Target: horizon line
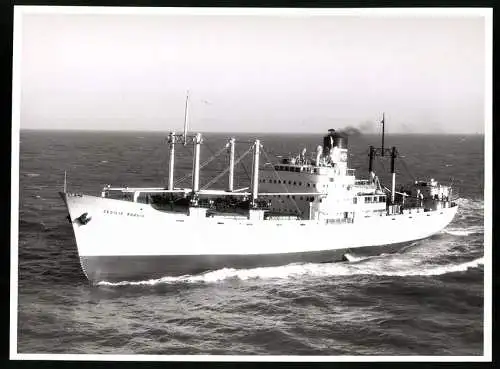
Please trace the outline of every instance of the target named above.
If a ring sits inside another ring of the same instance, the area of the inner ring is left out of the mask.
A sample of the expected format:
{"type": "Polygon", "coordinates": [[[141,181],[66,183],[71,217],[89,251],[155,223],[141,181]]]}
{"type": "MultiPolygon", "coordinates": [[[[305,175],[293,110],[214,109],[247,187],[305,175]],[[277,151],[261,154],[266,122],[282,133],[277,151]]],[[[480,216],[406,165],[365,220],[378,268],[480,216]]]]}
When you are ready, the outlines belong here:
{"type": "MultiPolygon", "coordinates": [[[[20,132],[25,131],[46,131],[69,132],[84,132],[125,133],[168,133],[173,132],[170,130],[157,130],[151,129],[147,130],[135,129],[128,129],[124,130],[114,129],[96,129],[74,128],[20,128],[20,132]]],[[[216,130],[211,131],[199,130],[190,132],[191,135],[196,132],[203,133],[213,133],[218,134],[227,133],[250,134],[261,134],[284,135],[308,135],[323,134],[329,131],[327,130],[323,131],[315,131],[305,132],[299,131],[295,132],[291,131],[270,131],[266,132],[260,131],[238,131],[224,130],[226,131],[216,130]]],[[[396,135],[467,135],[484,136],[485,132],[385,132],[385,136],[396,135]]],[[[358,136],[370,135],[377,136],[382,134],[379,132],[361,132],[348,135],[353,137],[358,136]]],[[[342,129],[338,129],[339,132],[342,132],[342,129]]]]}

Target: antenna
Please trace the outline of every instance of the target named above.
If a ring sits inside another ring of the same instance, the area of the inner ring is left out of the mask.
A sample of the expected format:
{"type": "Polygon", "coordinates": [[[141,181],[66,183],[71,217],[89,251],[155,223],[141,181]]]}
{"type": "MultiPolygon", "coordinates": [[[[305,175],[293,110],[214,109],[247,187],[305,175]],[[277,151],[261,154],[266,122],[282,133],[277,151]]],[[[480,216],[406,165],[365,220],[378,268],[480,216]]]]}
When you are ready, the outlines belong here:
{"type": "Polygon", "coordinates": [[[383,117],[381,122],[382,124],[382,142],[381,147],[382,151],[381,156],[384,156],[384,145],[385,127],[385,113],[383,113],[383,117]]]}
{"type": "Polygon", "coordinates": [[[187,90],[186,97],[185,108],[184,127],[184,138],[183,136],[184,142],[184,147],[187,143],[187,138],[188,120],[188,108],[189,94],[189,90],[187,90]]]}

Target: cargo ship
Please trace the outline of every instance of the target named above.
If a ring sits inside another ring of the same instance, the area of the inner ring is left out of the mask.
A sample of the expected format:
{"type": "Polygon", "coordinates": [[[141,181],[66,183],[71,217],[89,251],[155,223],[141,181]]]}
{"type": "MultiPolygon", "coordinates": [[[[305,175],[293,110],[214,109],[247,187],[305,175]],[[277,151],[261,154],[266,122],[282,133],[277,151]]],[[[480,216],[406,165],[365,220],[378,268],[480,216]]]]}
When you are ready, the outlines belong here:
{"type": "Polygon", "coordinates": [[[65,184],[61,195],[67,207],[83,272],[91,283],[149,280],[170,276],[194,274],[225,268],[244,268],[286,265],[292,263],[318,263],[347,261],[349,254],[368,256],[396,252],[413,241],[430,237],[445,228],[455,216],[458,206],[451,186],[441,184],[434,180],[416,181],[404,190],[396,190],[396,164],[399,154],[396,147],[384,148],[384,133],[381,147],[369,146],[369,170],[365,179],[356,178],[355,170],[348,166],[349,151],[347,135],[333,129],[329,130],[314,153],[308,157],[305,152],[261,165],[261,155],[266,153],[260,140],[256,139],[242,156],[235,158],[236,138],[228,138],[226,145],[215,155],[229,155],[228,167],[200,189],[200,147],[203,143],[202,134],[188,134],[186,121],[183,133],[171,132],[168,137],[170,155],[167,187],[123,187],[103,186],[100,196],[68,192],[65,184]],[[177,187],[174,183],[176,145],[194,145],[190,188],[177,187]],[[250,187],[234,189],[234,168],[244,156],[253,155],[250,187]],[[390,157],[392,181],[389,188],[383,185],[373,170],[373,161],[380,156],[390,157]],[[217,189],[206,188],[227,175],[226,187],[217,189]]]}

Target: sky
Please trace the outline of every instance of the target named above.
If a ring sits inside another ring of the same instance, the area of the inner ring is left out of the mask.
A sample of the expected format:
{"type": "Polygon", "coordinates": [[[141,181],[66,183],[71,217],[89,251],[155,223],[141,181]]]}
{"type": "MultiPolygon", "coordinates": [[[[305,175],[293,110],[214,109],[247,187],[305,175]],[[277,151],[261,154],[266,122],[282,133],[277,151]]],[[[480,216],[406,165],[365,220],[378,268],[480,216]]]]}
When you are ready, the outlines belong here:
{"type": "Polygon", "coordinates": [[[20,74],[21,88],[21,129],[164,130],[182,131],[186,91],[190,94],[189,131],[214,132],[325,132],[328,128],[359,127],[368,132],[378,132],[383,111],[385,115],[387,133],[484,133],[486,49],[484,17],[476,15],[464,16],[428,15],[424,16],[338,15],[244,15],[94,14],[23,14],[22,22],[20,74]]]}

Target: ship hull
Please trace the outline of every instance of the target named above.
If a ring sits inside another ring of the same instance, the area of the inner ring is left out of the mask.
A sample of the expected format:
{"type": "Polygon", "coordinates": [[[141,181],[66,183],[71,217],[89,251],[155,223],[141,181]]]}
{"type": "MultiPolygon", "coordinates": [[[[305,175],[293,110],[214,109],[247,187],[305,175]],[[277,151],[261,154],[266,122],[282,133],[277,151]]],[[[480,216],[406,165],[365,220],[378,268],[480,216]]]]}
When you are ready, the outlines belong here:
{"type": "Polygon", "coordinates": [[[345,254],[352,253],[357,257],[365,257],[379,255],[383,253],[395,253],[411,243],[406,241],[404,243],[376,246],[363,247],[352,249],[341,249],[293,253],[245,255],[165,255],[145,256],[141,255],[135,256],[84,256],[80,257],[82,268],[88,279],[94,282],[103,281],[115,283],[125,281],[143,281],[162,278],[167,276],[174,277],[185,275],[192,275],[224,268],[245,269],[251,268],[281,266],[296,263],[329,263],[346,261],[345,254]]]}
{"type": "Polygon", "coordinates": [[[346,252],[367,256],[398,251],[410,242],[428,237],[438,232],[451,222],[457,210],[456,206],[435,211],[389,216],[378,216],[356,219],[354,223],[344,224],[327,224],[317,221],[276,220],[252,221],[247,219],[198,217],[186,214],[159,211],[146,204],[123,201],[85,195],[74,195],[63,193],[73,228],[83,271],[91,282],[107,281],[111,282],[144,280],[197,273],[224,268],[242,268],[274,266],[305,262],[334,262],[343,260],[346,252]]]}

